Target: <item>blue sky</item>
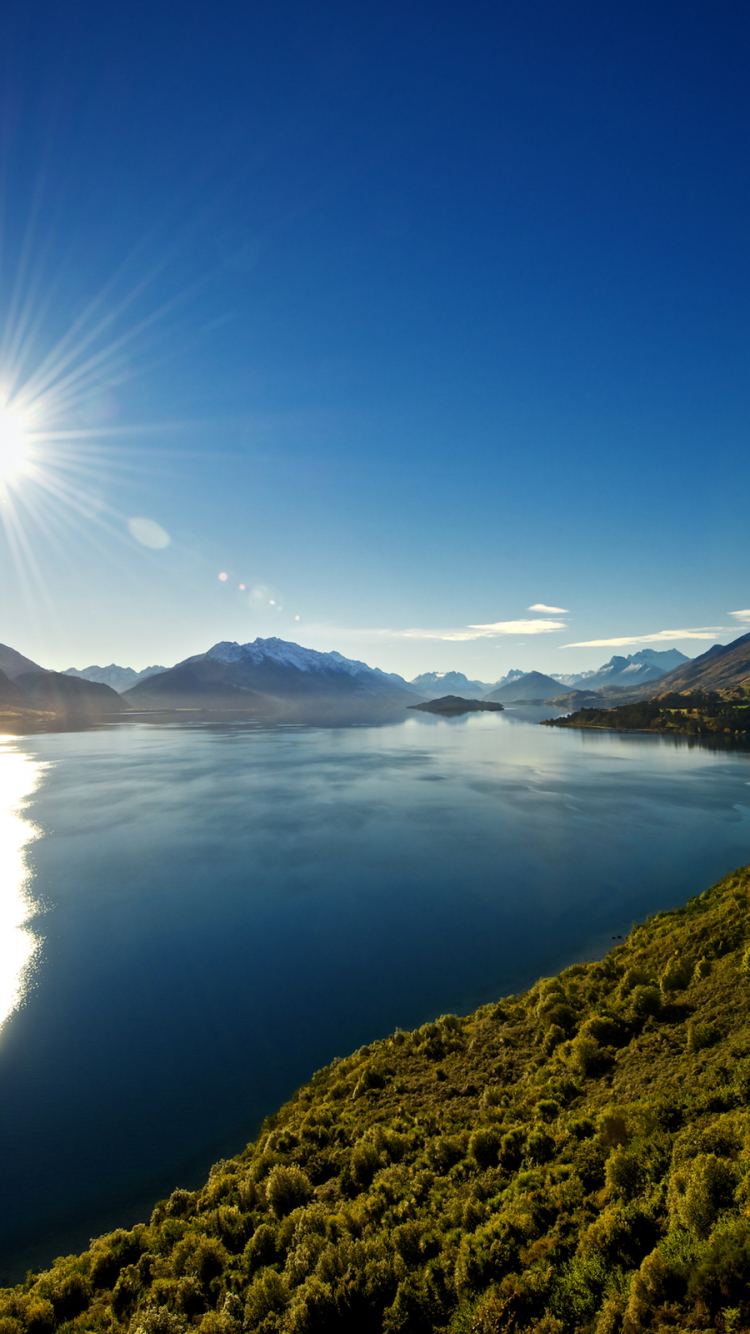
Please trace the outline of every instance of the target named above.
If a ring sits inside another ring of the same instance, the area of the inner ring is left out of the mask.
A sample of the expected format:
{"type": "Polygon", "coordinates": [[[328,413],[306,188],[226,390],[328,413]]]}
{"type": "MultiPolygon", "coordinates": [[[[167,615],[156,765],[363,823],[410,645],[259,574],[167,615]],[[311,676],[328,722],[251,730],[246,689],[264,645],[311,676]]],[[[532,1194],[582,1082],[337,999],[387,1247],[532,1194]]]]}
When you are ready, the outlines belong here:
{"type": "Polygon", "coordinates": [[[382,3],[74,3],[64,6],[27,1],[4,7],[0,112],[0,385],[7,401],[0,419],[0,638],[48,666],[171,663],[218,640],[277,635],[406,673],[455,668],[491,681],[512,667],[564,672],[594,667],[614,652],[676,645],[691,656],[750,627],[748,389],[749,55],[750,15],[739,3],[382,3]]]}

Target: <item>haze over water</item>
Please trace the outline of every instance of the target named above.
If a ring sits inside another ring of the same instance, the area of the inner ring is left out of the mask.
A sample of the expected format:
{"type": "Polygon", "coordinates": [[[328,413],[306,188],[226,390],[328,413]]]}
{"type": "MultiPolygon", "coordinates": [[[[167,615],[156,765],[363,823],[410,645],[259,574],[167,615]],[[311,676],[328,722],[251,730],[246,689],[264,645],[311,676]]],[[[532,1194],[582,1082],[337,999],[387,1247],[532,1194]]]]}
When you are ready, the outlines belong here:
{"type": "Polygon", "coordinates": [[[212,1161],[241,1149],[263,1119],[319,1066],[371,1040],[524,987],[576,960],[603,954],[635,918],[680,903],[750,857],[750,768],[747,751],[713,750],[671,739],[545,729],[528,709],[448,720],[413,714],[401,725],[324,730],[309,728],[120,726],[107,730],[8,739],[0,753],[0,789],[15,832],[2,921],[4,957],[13,959],[25,997],[0,1035],[0,1136],[4,1193],[0,1243],[6,1280],[83,1245],[98,1232],[147,1217],[156,1197],[203,1180],[212,1161]]]}

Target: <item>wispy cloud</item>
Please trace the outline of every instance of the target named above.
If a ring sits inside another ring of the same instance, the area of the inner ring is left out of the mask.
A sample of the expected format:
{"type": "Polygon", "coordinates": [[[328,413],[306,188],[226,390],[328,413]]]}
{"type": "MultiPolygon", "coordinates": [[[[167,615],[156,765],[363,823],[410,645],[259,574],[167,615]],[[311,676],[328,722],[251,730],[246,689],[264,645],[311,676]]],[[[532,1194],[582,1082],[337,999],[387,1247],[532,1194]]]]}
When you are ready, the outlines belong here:
{"type": "Polygon", "coordinates": [[[567,624],[563,621],[544,619],[519,619],[480,625],[471,625],[466,629],[478,632],[478,637],[491,637],[496,635],[539,634],[560,631],[567,629],[567,624]]]}
{"type": "MultiPolygon", "coordinates": [[[[339,628],[335,633],[344,634],[351,639],[369,640],[373,639],[388,640],[414,640],[454,642],[464,642],[503,636],[532,635],[563,631],[568,628],[565,622],[546,619],[521,619],[457,628],[432,629],[424,628],[413,628],[398,630],[383,628],[360,628],[343,631],[339,628]]],[[[321,632],[323,627],[310,625],[307,629],[321,632]]],[[[332,633],[332,627],[325,627],[325,633],[332,633]]]]}
{"type": "Polygon", "coordinates": [[[750,609],[733,611],[728,614],[735,618],[740,622],[750,622],[750,609]]]}
{"type": "Polygon", "coordinates": [[[546,604],[534,604],[527,608],[530,611],[555,615],[556,614],[568,614],[567,609],[544,605],[546,604]]]}
{"type": "Polygon", "coordinates": [[[706,627],[708,628],[665,630],[650,634],[596,639],[568,644],[561,647],[617,647],[645,643],[670,642],[677,640],[691,639],[698,640],[713,640],[719,634],[732,632],[736,627],[706,627]]]}

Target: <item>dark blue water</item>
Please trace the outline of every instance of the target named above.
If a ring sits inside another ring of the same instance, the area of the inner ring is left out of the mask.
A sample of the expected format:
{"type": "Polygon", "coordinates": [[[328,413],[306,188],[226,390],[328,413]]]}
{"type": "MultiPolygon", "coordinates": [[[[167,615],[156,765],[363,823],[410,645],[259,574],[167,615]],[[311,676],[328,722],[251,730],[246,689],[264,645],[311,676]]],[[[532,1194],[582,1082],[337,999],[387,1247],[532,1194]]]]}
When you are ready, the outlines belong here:
{"type": "MultiPolygon", "coordinates": [[[[445,720],[419,714],[402,725],[334,730],[136,727],[8,740],[1,752],[7,805],[37,784],[20,809],[39,835],[26,846],[28,928],[39,942],[36,962],[0,1035],[0,1151],[3,1175],[0,1244],[5,1278],[87,1243],[90,1235],[147,1216],[155,1198],[204,1178],[211,1162],[242,1147],[262,1119],[319,1066],[377,1037],[518,989],[576,959],[601,955],[637,918],[680,902],[750,857],[750,766],[747,753],[718,752],[664,739],[554,730],[537,726],[532,710],[445,720]]],[[[0,912],[9,977],[20,936],[0,912]]]]}

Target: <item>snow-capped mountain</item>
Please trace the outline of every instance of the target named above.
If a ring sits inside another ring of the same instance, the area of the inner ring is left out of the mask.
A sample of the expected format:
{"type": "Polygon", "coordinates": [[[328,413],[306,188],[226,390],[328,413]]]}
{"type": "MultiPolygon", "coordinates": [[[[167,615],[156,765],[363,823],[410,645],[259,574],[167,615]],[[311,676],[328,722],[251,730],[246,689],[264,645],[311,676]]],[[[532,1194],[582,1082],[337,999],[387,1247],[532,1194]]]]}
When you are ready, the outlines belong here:
{"type": "Polygon", "coordinates": [[[62,674],[75,677],[93,682],[107,685],[120,692],[132,687],[151,676],[165,672],[167,668],[155,665],[146,668],[138,672],[129,667],[122,667],[113,663],[104,667],[93,665],[81,670],[73,668],[65,669],[62,674]]]}
{"type": "Polygon", "coordinates": [[[229,710],[265,716],[308,718],[320,716],[384,716],[384,711],[402,710],[416,697],[402,677],[347,658],[337,652],[321,652],[276,638],[258,639],[249,644],[221,641],[204,653],[194,655],[169,670],[144,680],[125,693],[131,708],[199,709],[225,712],[229,710]]]}
{"type": "Polygon", "coordinates": [[[675,649],[661,651],[645,649],[628,656],[615,655],[606,663],[591,675],[581,676],[576,684],[585,679],[586,690],[595,690],[611,686],[631,688],[656,679],[690,660],[687,656],[675,649]]]}
{"type": "Polygon", "coordinates": [[[374,691],[396,687],[405,690],[409,688],[405,679],[394,673],[386,673],[361,661],[348,659],[336,651],[325,652],[309,649],[292,642],[273,637],[266,639],[258,638],[251,643],[241,645],[236,642],[222,641],[203,654],[184,660],[189,663],[204,660],[230,664],[244,664],[259,667],[270,663],[293,668],[302,673],[331,676],[344,675],[354,679],[364,688],[374,691]]]}
{"type": "Polygon", "coordinates": [[[438,689],[442,692],[455,692],[464,697],[469,693],[481,698],[486,694],[526,675],[526,673],[518,669],[511,669],[506,675],[493,683],[469,679],[463,673],[454,671],[439,672],[435,671],[422,673],[407,683],[408,687],[425,694],[430,694],[438,689]]]}
{"type": "Polygon", "coordinates": [[[407,683],[409,687],[421,694],[432,695],[437,689],[442,693],[456,693],[465,698],[471,695],[480,696],[493,687],[489,684],[476,680],[470,680],[461,672],[450,671],[442,672],[433,671],[423,673],[407,683]]]}

